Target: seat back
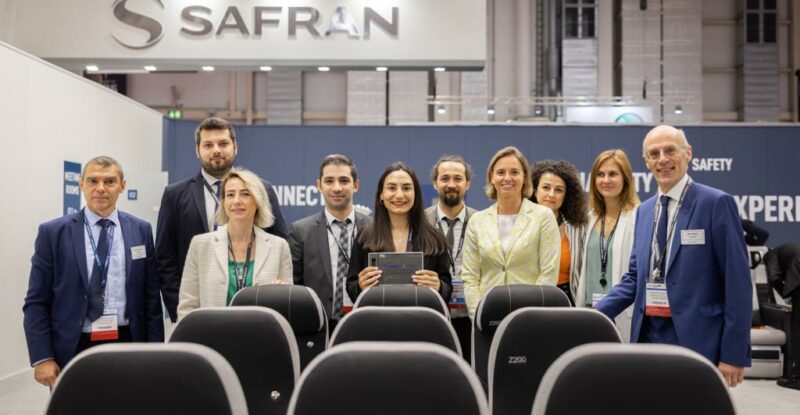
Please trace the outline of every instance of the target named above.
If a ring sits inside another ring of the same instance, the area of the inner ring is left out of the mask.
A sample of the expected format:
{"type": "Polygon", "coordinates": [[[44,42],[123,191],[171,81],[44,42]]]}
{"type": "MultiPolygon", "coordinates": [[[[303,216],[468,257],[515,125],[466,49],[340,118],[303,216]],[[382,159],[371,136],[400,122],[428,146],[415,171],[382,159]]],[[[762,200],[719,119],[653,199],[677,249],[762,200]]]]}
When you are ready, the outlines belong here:
{"type": "Polygon", "coordinates": [[[622,415],[646,413],[650,415],[703,414],[734,415],[734,407],[726,385],[717,368],[696,352],[678,346],[649,344],[604,344],[599,343],[579,346],[565,353],[552,364],[545,374],[536,393],[532,414],[569,414],[596,413],[600,407],[603,413],[622,415]]]}
{"type": "Polygon", "coordinates": [[[250,306],[252,307],[221,307],[203,308],[192,311],[178,322],[169,341],[202,344],[215,350],[227,359],[237,374],[244,391],[250,413],[267,414],[284,414],[290,397],[300,373],[299,359],[296,342],[288,323],[278,312],[264,307],[250,306]]]}
{"type": "Polygon", "coordinates": [[[341,320],[333,332],[331,339],[331,347],[347,342],[360,341],[427,342],[438,344],[451,350],[461,356],[461,350],[456,334],[449,321],[442,314],[428,307],[387,307],[363,307],[355,309],[341,320]]]}
{"type": "Polygon", "coordinates": [[[122,415],[190,413],[204,413],[246,415],[248,411],[245,397],[234,369],[220,354],[207,347],[194,344],[109,344],[95,347],[81,353],[67,365],[59,376],[51,395],[47,410],[47,415],[62,415],[83,414],[88,415],[112,413],[122,415]]]}
{"type": "Polygon", "coordinates": [[[407,284],[393,284],[391,285],[380,285],[371,287],[363,291],[359,296],[354,304],[354,308],[369,306],[419,306],[431,308],[441,313],[449,319],[449,312],[447,305],[439,294],[433,288],[407,284]]]}
{"type": "Polygon", "coordinates": [[[289,322],[295,337],[300,355],[301,370],[315,357],[327,348],[328,340],[328,320],[322,304],[314,290],[308,287],[297,285],[258,285],[242,289],[232,298],[231,306],[260,306],[269,308],[278,312],[289,322]]]}
{"type": "Polygon", "coordinates": [[[490,346],[496,330],[504,318],[512,312],[522,307],[571,307],[571,303],[565,293],[555,286],[533,285],[505,285],[491,288],[479,302],[473,322],[472,337],[472,366],[487,391],[488,389],[488,377],[487,370],[490,346]]]}
{"type": "Polygon", "coordinates": [[[489,414],[485,396],[477,379],[464,360],[450,350],[436,344],[413,342],[392,343],[382,342],[353,342],[333,347],[322,354],[305,370],[292,397],[288,411],[289,415],[319,414],[323,413],[357,415],[368,414],[396,415],[489,414]]]}
{"type": "Polygon", "coordinates": [[[604,342],[621,343],[621,336],[610,319],[598,311],[587,308],[554,308],[526,307],[513,312],[504,319],[496,331],[490,350],[488,367],[490,408],[494,414],[530,414],[535,393],[544,374],[551,364],[565,352],[577,346],[594,342],[604,342]]]}

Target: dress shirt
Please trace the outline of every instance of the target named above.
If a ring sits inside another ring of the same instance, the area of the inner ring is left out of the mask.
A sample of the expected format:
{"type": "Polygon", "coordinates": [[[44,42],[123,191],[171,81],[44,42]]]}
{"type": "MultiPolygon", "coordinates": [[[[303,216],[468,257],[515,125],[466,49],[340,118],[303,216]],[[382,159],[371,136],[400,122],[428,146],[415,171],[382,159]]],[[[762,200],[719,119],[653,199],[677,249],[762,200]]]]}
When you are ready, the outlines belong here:
{"type": "MultiPolygon", "coordinates": [[[[215,230],[215,222],[214,218],[216,213],[215,208],[218,204],[216,199],[216,195],[211,193],[207,187],[203,185],[204,190],[205,210],[206,208],[208,231],[212,231],[215,230]]],[[[207,173],[205,170],[201,170],[201,173],[206,182],[210,185],[212,189],[215,189],[215,183],[220,182],[221,187],[221,181],[207,173]]],[[[220,193],[223,191],[220,188],[220,193]]]]}
{"type": "MultiPolygon", "coordinates": [[[[338,219],[331,214],[326,208],[324,212],[326,220],[329,226],[330,231],[326,232],[328,242],[331,261],[331,269],[332,287],[335,289],[340,289],[344,291],[343,302],[343,306],[352,306],[353,302],[350,298],[346,290],[346,279],[337,282],[337,276],[339,252],[338,242],[341,231],[341,226],[332,222],[338,219]]],[[[350,213],[344,220],[350,219],[350,223],[347,226],[349,245],[343,247],[349,259],[354,237],[357,234],[355,216],[355,210],[352,208],[350,213]]]]}
{"type": "MultiPolygon", "coordinates": [[[[126,301],[125,245],[120,224],[118,211],[116,209],[107,217],[113,224],[113,235],[109,252],[110,257],[105,292],[105,299],[104,308],[117,308],[118,326],[128,325],[128,320],[125,315],[126,301]]],[[[102,217],[93,212],[89,208],[84,208],[85,218],[90,225],[95,244],[99,241],[101,227],[97,223],[102,217]]],[[[95,256],[88,233],[84,226],[84,239],[88,274],[90,276],[95,263],[95,256]]],[[[91,322],[87,318],[81,331],[87,333],[91,332],[91,322]]]]}
{"type": "MultiPolygon", "coordinates": [[[[451,256],[455,264],[455,269],[451,269],[453,282],[457,279],[460,281],[460,275],[462,259],[461,252],[458,251],[459,243],[464,236],[462,236],[465,230],[464,225],[466,218],[466,206],[464,206],[455,218],[459,220],[454,224],[453,235],[453,245],[451,251],[451,256]]],[[[446,220],[447,216],[437,203],[437,210],[438,226],[441,226],[444,235],[448,235],[449,227],[446,220]]]]}
{"type": "MultiPolygon", "coordinates": [[[[664,279],[669,272],[669,260],[671,252],[672,242],[675,236],[673,224],[676,219],[678,204],[684,189],[690,180],[689,174],[685,174],[683,178],[666,193],[670,200],[668,207],[667,233],[669,237],[667,244],[667,248],[664,259],[665,263],[664,272],[664,279]]],[[[660,197],[665,194],[659,189],[657,196],[656,206],[656,210],[660,211],[660,197]]],[[[650,257],[650,267],[651,273],[655,266],[655,251],[650,257]]],[[[656,245],[656,228],[654,227],[651,243],[654,248],[656,245]]],[[[659,212],[659,217],[655,218],[657,222],[663,212],[659,212]]]]}

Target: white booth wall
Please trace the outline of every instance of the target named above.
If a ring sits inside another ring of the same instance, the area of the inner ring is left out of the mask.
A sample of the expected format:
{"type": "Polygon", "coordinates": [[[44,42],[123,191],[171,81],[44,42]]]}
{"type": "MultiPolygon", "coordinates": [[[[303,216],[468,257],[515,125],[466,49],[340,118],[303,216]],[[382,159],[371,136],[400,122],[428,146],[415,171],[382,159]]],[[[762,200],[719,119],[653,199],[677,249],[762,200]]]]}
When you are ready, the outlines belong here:
{"type": "Polygon", "coordinates": [[[39,224],[63,215],[64,160],[82,163],[97,155],[111,155],[123,165],[129,188],[136,186],[139,196],[137,201],[125,201],[123,209],[154,223],[156,215],[154,208],[160,198],[167,175],[161,172],[162,154],[162,115],[149,108],[97,84],[34,57],[0,42],[0,114],[3,121],[0,134],[5,156],[0,166],[0,176],[6,179],[0,211],[0,262],[3,266],[0,307],[0,381],[25,371],[30,367],[22,323],[22,307],[27,288],[34,242],[39,224]]]}

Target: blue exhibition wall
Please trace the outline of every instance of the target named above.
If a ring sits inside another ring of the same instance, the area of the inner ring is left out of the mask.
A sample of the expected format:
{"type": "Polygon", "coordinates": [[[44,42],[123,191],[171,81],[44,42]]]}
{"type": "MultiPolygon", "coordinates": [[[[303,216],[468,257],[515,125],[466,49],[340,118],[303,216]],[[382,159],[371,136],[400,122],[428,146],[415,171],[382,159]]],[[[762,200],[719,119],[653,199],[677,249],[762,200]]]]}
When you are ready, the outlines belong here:
{"type": "MultiPolygon", "coordinates": [[[[287,220],[291,222],[320,210],[321,198],[314,185],[318,175],[320,160],[329,153],[342,153],[352,158],[357,166],[361,187],[354,202],[372,208],[378,178],[388,164],[397,160],[407,162],[420,176],[427,205],[436,197],[431,185],[430,168],[441,154],[462,154],[476,172],[466,199],[468,204],[480,210],[491,205],[483,190],[488,162],[497,150],[508,145],[517,146],[532,162],[548,158],[570,160],[587,178],[595,155],[608,148],[622,148],[632,160],[639,197],[644,199],[656,192],[656,184],[641,157],[642,139],[650,127],[637,125],[581,126],[570,125],[493,126],[413,126],[390,127],[324,126],[237,126],[239,149],[236,165],[249,168],[275,185],[287,220]]],[[[684,128],[694,151],[689,173],[695,181],[723,189],[735,197],[742,217],[749,218],[770,232],[769,246],[800,240],[800,178],[797,173],[800,162],[800,126],[688,126],[684,128]]],[[[197,122],[165,120],[163,169],[169,172],[170,183],[197,173],[199,165],[195,155],[193,133],[197,122]]]]}

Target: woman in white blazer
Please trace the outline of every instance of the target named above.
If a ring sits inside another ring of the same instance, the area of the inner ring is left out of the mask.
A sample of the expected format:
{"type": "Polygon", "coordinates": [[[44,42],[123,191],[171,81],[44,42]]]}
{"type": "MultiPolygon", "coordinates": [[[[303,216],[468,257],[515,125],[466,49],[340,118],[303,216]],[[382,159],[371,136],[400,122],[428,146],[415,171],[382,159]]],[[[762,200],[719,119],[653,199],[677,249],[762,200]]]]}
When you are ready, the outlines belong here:
{"type": "Polygon", "coordinates": [[[524,155],[514,147],[506,147],[497,152],[491,160],[487,170],[486,193],[489,198],[497,201],[492,206],[471,216],[467,229],[462,260],[462,277],[467,307],[470,317],[474,318],[478,302],[492,287],[513,284],[555,285],[558,271],[559,247],[559,231],[555,217],[549,208],[535,204],[528,200],[532,193],[532,185],[529,164],[524,155]]]}
{"type": "MultiPolygon", "coordinates": [[[[593,307],[621,278],[627,272],[633,243],[637,207],[639,203],[635,188],[631,165],[627,156],[622,150],[613,149],[602,152],[594,161],[588,186],[589,204],[589,219],[584,237],[581,272],[578,277],[571,280],[571,288],[577,307],[593,307]]],[[[624,340],[629,342],[631,313],[630,308],[617,317],[616,324],[624,340]]]]}
{"type": "Polygon", "coordinates": [[[198,235],[192,239],[184,267],[179,297],[178,312],[179,319],[196,308],[228,305],[236,292],[247,286],[274,283],[292,284],[293,278],[290,250],[287,242],[281,238],[267,233],[260,229],[271,226],[274,221],[267,193],[259,177],[250,171],[242,169],[233,169],[223,181],[219,208],[215,217],[216,222],[220,225],[216,231],[198,235]]]}

